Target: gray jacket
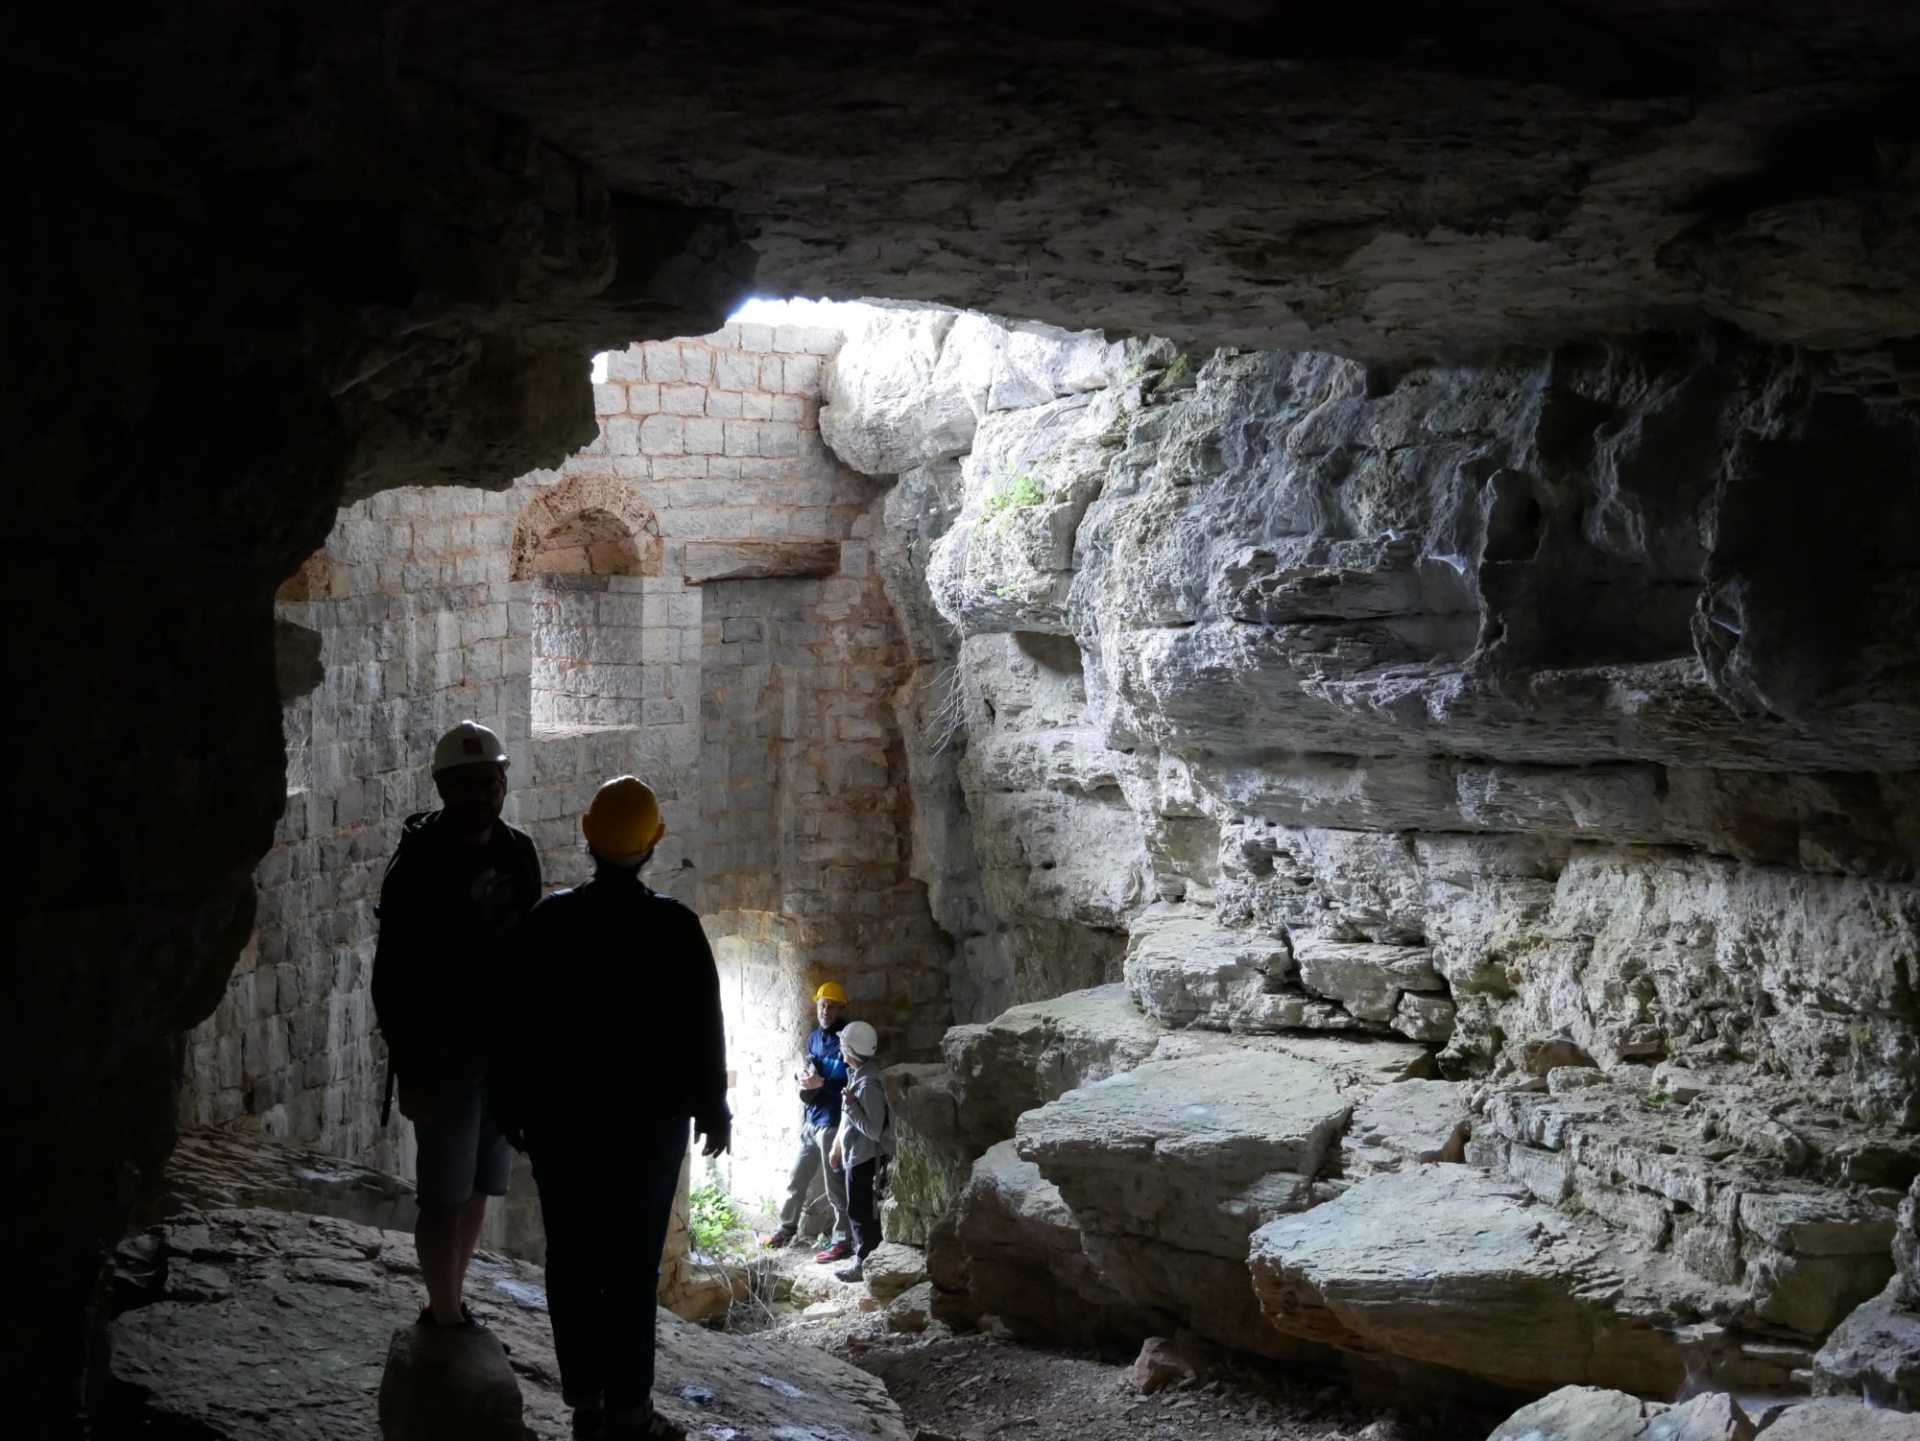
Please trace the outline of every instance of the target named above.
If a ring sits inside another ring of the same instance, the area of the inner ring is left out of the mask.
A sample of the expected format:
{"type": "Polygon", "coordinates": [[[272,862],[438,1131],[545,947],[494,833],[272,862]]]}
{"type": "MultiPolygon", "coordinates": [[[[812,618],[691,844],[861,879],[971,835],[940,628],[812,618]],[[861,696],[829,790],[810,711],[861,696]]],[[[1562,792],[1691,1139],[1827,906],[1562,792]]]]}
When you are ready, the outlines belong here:
{"type": "Polygon", "coordinates": [[[869,1058],[857,1066],[850,1066],[846,1085],[841,1098],[841,1121],[836,1140],[841,1149],[843,1167],[849,1169],[881,1155],[894,1156],[896,1147],[895,1132],[880,1067],[869,1058]]]}

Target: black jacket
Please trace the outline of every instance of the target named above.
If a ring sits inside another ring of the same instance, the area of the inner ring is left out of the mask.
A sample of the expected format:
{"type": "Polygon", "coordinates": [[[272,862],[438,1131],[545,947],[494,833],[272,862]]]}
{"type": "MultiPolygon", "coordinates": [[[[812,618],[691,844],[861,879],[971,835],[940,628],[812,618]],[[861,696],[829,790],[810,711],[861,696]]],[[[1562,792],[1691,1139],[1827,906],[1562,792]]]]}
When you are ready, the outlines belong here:
{"type": "Polygon", "coordinates": [[[371,988],[373,1005],[396,1072],[405,1080],[431,1067],[437,1057],[486,1054],[505,1007],[499,988],[507,938],[539,900],[542,882],[537,851],[529,835],[498,821],[486,846],[470,846],[438,825],[439,811],[411,815],[383,879],[378,915],[380,923],[371,988]]]}
{"type": "Polygon", "coordinates": [[[607,868],[585,885],[557,892],[539,903],[515,936],[507,985],[515,1020],[493,1060],[495,1110],[507,1128],[521,1131],[537,1157],[543,1137],[616,1134],[637,1115],[693,1116],[704,1130],[727,1119],[725,1040],[717,969],[699,918],[691,909],[648,888],[636,873],[607,868]]]}

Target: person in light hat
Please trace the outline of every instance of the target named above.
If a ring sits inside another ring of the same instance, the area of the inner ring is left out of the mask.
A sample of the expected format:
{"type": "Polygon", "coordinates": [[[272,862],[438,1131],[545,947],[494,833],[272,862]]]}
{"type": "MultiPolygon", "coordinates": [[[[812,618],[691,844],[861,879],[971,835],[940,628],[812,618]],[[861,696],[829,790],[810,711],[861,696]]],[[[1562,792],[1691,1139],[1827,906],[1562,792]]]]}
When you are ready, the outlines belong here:
{"type": "Polygon", "coordinates": [[[684,1430],[652,1409],[658,1272],[691,1125],[711,1158],[728,1150],[732,1136],[718,972],[699,918],[690,908],[647,887],[640,875],[666,830],[654,791],[630,775],[601,786],[582,822],[596,870],[590,882],[548,897],[533,910],[517,938],[506,993],[515,1021],[498,1060],[505,1125],[532,1158],[545,1231],[548,1304],[564,1399],[573,1410],[577,1434],[682,1438],[684,1430]]]}
{"type": "Polygon", "coordinates": [[[371,990],[378,1023],[389,1050],[388,1098],[397,1079],[401,1112],[413,1123],[416,1142],[416,1244],[428,1301],[419,1320],[444,1327],[477,1325],[461,1295],[490,1197],[507,1193],[511,1157],[494,1120],[486,1063],[505,939],[539,899],[543,882],[532,838],[499,819],[507,793],[508,757],[495,731],[466,719],[443,735],[434,748],[431,769],[442,807],[408,817],[381,886],[378,935],[371,990]]]}
{"type": "Polygon", "coordinates": [[[842,1117],[829,1154],[829,1168],[844,1172],[849,1215],[855,1244],[853,1265],[833,1273],[844,1282],[862,1281],[864,1261],[883,1239],[877,1210],[886,1171],[896,1151],[896,1136],[881,1069],[875,1061],[879,1041],[874,1027],[863,1021],[853,1021],[841,1033],[841,1049],[850,1070],[842,1101],[842,1117]]]}

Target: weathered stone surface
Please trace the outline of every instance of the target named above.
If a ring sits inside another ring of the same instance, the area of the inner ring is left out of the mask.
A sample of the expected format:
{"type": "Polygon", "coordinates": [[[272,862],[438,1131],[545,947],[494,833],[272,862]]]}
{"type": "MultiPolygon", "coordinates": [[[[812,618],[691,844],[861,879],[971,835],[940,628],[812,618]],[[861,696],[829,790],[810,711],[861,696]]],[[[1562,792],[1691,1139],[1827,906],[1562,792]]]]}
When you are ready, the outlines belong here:
{"type": "Polygon", "coordinates": [[[1789,1407],[1761,1433],[1770,1441],[1916,1441],[1920,1436],[1920,1417],[1870,1407],[1860,1401],[1840,1398],[1824,1398],[1789,1407]]]}
{"type": "Polygon", "coordinates": [[[927,1279],[927,1271],[923,1252],[917,1247],[887,1241],[869,1254],[861,1264],[868,1291],[882,1303],[890,1302],[898,1295],[927,1279]]]}
{"type": "Polygon", "coordinates": [[[447,1441],[454,1437],[483,1441],[525,1441],[529,1434],[522,1423],[522,1400],[519,1386],[498,1338],[486,1330],[443,1330],[416,1324],[397,1328],[389,1345],[378,1396],[379,1425],[383,1441],[447,1441]]]}
{"type": "Polygon", "coordinates": [[[682,548],[682,570],[688,582],[701,584],[725,580],[779,578],[821,578],[837,573],[840,563],[840,544],[836,539],[795,541],[687,541],[682,548]]]}
{"type": "Polygon", "coordinates": [[[886,1324],[889,1331],[914,1334],[925,1331],[931,1319],[934,1290],[932,1281],[922,1281],[897,1295],[886,1308],[886,1324]]]}
{"type": "Polygon", "coordinates": [[[951,1077],[938,1088],[943,1099],[925,1101],[944,1117],[950,1100],[955,1123],[977,1147],[1011,1135],[1019,1116],[1085,1083],[1130,1070],[1148,1061],[1257,1053],[1291,1057],[1318,1066],[1342,1095],[1358,1098],[1397,1081],[1431,1072],[1429,1050],[1405,1041],[1349,1035],[1289,1034],[1225,1035],[1199,1029],[1170,1029],[1141,1014],[1125,986],[1115,984],[1015,1007],[989,1022],[951,1028],[942,1044],[951,1077]]]}
{"type": "Polygon", "coordinates": [[[1900,1300],[1909,1307],[1920,1311],[1920,1175],[1916,1175],[1898,1209],[1893,1255],[1900,1282],[1900,1300]]]}
{"type": "Polygon", "coordinates": [[[1011,1135],[1020,1115],[1082,1085],[1128,1069],[1146,1060],[1160,1040],[1162,1029],[1137,1011],[1123,986],[1111,985],[1014,1008],[987,1024],[953,1027],[941,1045],[951,1071],[960,1123],[982,1148],[1011,1135]]]}
{"type": "MultiPolygon", "coordinates": [[[[381,1342],[398,1323],[409,1328],[394,1344],[405,1363],[421,1363],[423,1331],[412,1325],[420,1290],[411,1237],[331,1219],[239,1208],[165,1224],[147,1235],[114,1328],[113,1375],[120,1388],[117,1424],[242,1441],[365,1441],[385,1421],[390,1436],[424,1434],[403,1428],[433,1416],[407,1408],[393,1381],[383,1393],[381,1342]],[[202,1274],[218,1271],[222,1284],[215,1294],[202,1274]]],[[[756,1441],[818,1428],[866,1441],[905,1441],[906,1432],[880,1381],[815,1349],[706,1331],[662,1312],[655,1405],[691,1431],[725,1428],[756,1441]]],[[[467,1299],[490,1332],[456,1342],[459,1356],[478,1355],[503,1417],[508,1389],[517,1379],[530,1435],[548,1441],[570,1436],[569,1412],[560,1399],[541,1272],[530,1265],[481,1254],[469,1275],[467,1299]],[[498,1342],[511,1346],[509,1374],[498,1356],[498,1342]]],[[[459,1436],[504,1434],[496,1430],[461,1429],[459,1436]]]]}
{"type": "Polygon", "coordinates": [[[1659,1413],[1661,1406],[1618,1391],[1583,1385],[1564,1386],[1515,1413],[1493,1431],[1486,1441],[1638,1441],[1651,1417],[1659,1413]]]}
{"type": "Polygon", "coordinates": [[[1920,1314],[1902,1304],[1897,1280],[1878,1296],[1859,1305],[1835,1327],[1814,1359],[1815,1389],[1820,1395],[1854,1395],[1874,1405],[1908,1411],[1920,1411],[1920,1314]]]}
{"type": "Polygon", "coordinates": [[[1836,1175],[1827,1186],[1800,1177],[1813,1153],[1810,1142],[1739,1101],[1702,1095],[1676,1112],[1659,1092],[1602,1083],[1554,1095],[1509,1088],[1486,1098],[1469,1159],[1521,1181],[1536,1197],[1554,1204],[1571,1199],[1650,1249],[1663,1249],[1705,1281],[1733,1287],[1741,1297],[1739,1313],[1750,1325],[1782,1327],[1816,1339],[1886,1282],[1892,1267],[1885,1251],[1895,1232],[1890,1211],[1851,1192],[1836,1175]]]}
{"type": "Polygon", "coordinates": [[[1342,1170],[1355,1179],[1375,1171],[1396,1170],[1408,1163],[1453,1163],[1463,1161],[1469,1123],[1464,1087],[1460,1083],[1414,1079],[1381,1088],[1355,1107],[1342,1144],[1342,1170]]]}
{"type": "Polygon", "coordinates": [[[975,305],[1067,324],[1248,345],[1329,347],[1396,361],[1716,318],[1777,342],[1868,344],[1919,330],[1904,158],[1841,172],[1807,163],[1793,141],[1848,155],[1897,144],[1899,108],[1887,89],[1915,36],[1910,15],[1887,5],[1852,6],[1834,18],[1785,13],[1757,37],[1718,10],[1652,8],[1542,15],[1468,11],[1439,33],[1400,12],[1331,16],[1305,32],[1274,6],[1072,11],[1042,26],[1018,10],[951,18],[904,6],[828,16],[719,11],[719,31],[602,34],[588,9],[545,20],[438,1],[410,18],[400,57],[535,125],[605,171],[620,194],[706,196],[718,183],[754,236],[770,293],[889,296],[975,305]],[[803,53],[820,89],[770,112],[803,53]],[[1018,191],[998,190],[954,167],[956,156],[977,156],[993,177],[1020,171],[1018,191]],[[876,45],[909,33],[916,42],[882,72],[870,63],[876,45]],[[854,126],[828,101],[858,91],[869,107],[854,126]],[[1406,175],[1428,177],[1419,208],[1406,209],[1406,175]],[[1275,60],[1288,67],[1285,94],[1273,93],[1275,60]],[[997,93],[993,81],[1016,74],[1025,85],[997,93]]]}
{"type": "Polygon", "coordinates": [[[1585,1386],[1565,1386],[1518,1411],[1493,1432],[1487,1441],[1754,1441],[1755,1428],[1736,1398],[1724,1393],[1706,1393],[1674,1407],[1608,1389],[1585,1386]]]}
{"type": "Polygon", "coordinates": [[[1125,975],[1129,993],[1147,1014],[1169,1026],[1198,1025],[1216,1029],[1279,1029],[1278,1023],[1260,1024],[1294,971],[1292,956],[1284,939],[1255,932],[1229,930],[1216,924],[1211,913],[1155,906],[1137,917],[1130,928],[1125,975]]]}
{"type": "Polygon", "coordinates": [[[1705,1393],[1658,1414],[1644,1431],[1642,1441],[1752,1441],[1757,1430],[1739,1401],[1728,1393],[1705,1393]]]}
{"type": "Polygon", "coordinates": [[[1247,1234],[1266,1219],[1307,1205],[1309,1187],[1351,1110],[1323,1070],[1309,1062],[1273,1053],[1251,1051],[1152,1063],[1077,1088],[1019,1119],[1016,1149],[1056,1186],[1085,1230],[1144,1237],[1187,1250],[1235,1259],[1244,1255],[1247,1234]]]}
{"type": "Polygon", "coordinates": [[[1271,1222],[1255,1233],[1250,1254],[1255,1287],[1263,1311],[1283,1332],[1360,1353],[1391,1355],[1456,1369],[1508,1386],[1609,1385],[1661,1395],[1680,1383],[1689,1364],[1710,1365],[1719,1339],[1682,1335],[1682,1318],[1721,1304],[1710,1289],[1610,1246],[1607,1235],[1532,1199],[1522,1187],[1461,1166],[1412,1165],[1367,1178],[1323,1206],[1271,1222]]]}
{"type": "MultiPolygon", "coordinates": [[[[985,1313],[1001,1316],[1021,1335],[1089,1340],[1115,1336],[1138,1338],[1166,1328],[1165,1318],[1126,1302],[1083,1252],[1080,1226],[1058,1191],[1009,1139],[993,1146],[976,1160],[955,1212],[955,1271],[935,1270],[934,1280],[942,1289],[935,1297],[934,1315],[969,1325],[985,1313]]],[[[942,1249],[937,1235],[930,1246],[929,1265],[937,1264],[942,1249]]]]}

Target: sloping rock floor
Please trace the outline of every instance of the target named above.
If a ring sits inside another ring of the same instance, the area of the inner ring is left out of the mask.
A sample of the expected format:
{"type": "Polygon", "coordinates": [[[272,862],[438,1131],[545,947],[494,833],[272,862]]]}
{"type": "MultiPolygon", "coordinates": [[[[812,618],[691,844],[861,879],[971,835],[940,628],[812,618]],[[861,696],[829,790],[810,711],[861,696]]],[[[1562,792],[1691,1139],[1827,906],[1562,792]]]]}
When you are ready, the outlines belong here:
{"type": "MultiPolygon", "coordinates": [[[[422,1291],[411,1237],[334,1218],[243,1208],[184,1214],[133,1237],[120,1249],[112,1357],[118,1409],[106,1433],[188,1435],[203,1441],[361,1441],[379,1434],[376,1405],[388,1337],[414,1320],[422,1291]]],[[[694,1433],[718,1441],[905,1441],[909,1434],[882,1383],[814,1347],[705,1331],[662,1311],[655,1404],[694,1433]]],[[[469,1305],[509,1348],[532,1436],[556,1439],[571,1435],[551,1345],[542,1272],[533,1265],[482,1254],[469,1276],[469,1305]]]]}

